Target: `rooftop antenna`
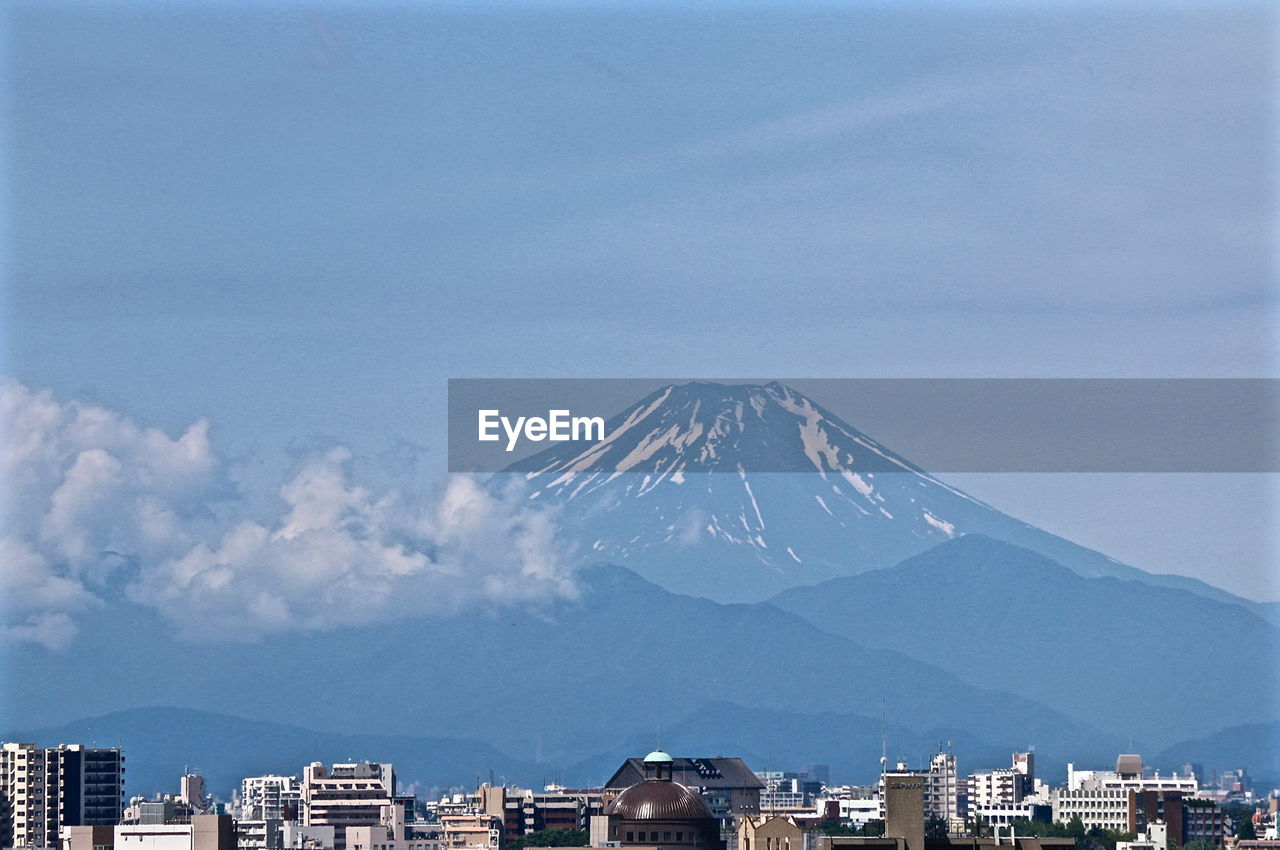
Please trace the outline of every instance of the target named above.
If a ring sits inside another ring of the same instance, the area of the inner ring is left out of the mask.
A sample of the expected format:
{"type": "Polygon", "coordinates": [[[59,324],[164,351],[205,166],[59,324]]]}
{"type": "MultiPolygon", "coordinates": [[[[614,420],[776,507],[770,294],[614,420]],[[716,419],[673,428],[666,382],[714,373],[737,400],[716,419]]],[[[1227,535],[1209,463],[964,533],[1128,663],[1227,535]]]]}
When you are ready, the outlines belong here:
{"type": "Polygon", "coordinates": [[[887,768],[887,702],[882,695],[882,754],[880,762],[882,775],[886,772],[887,768]]]}

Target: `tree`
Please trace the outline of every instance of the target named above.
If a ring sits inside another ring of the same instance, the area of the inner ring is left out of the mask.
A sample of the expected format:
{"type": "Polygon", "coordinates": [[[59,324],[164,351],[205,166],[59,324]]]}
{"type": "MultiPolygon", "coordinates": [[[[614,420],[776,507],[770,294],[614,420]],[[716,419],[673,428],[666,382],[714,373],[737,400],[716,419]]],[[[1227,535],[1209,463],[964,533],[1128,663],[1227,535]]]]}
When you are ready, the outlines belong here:
{"type": "Polygon", "coordinates": [[[521,850],[534,847],[586,847],[589,842],[589,835],[588,831],[555,828],[541,830],[526,834],[506,845],[506,850],[521,850]]]}
{"type": "Polygon", "coordinates": [[[925,838],[944,839],[948,837],[948,830],[946,821],[935,815],[928,817],[925,827],[925,838]]]}
{"type": "Polygon", "coordinates": [[[806,831],[823,836],[857,836],[861,834],[858,827],[848,824],[841,820],[833,818],[821,821],[807,828],[806,831]]]}
{"type": "Polygon", "coordinates": [[[1181,850],[1222,850],[1216,844],[1202,839],[1198,839],[1181,845],[1181,850]]]}
{"type": "Polygon", "coordinates": [[[1223,812],[1230,818],[1234,825],[1236,839],[1251,840],[1257,837],[1253,822],[1255,811],[1253,807],[1237,804],[1223,806],[1223,812]]]}

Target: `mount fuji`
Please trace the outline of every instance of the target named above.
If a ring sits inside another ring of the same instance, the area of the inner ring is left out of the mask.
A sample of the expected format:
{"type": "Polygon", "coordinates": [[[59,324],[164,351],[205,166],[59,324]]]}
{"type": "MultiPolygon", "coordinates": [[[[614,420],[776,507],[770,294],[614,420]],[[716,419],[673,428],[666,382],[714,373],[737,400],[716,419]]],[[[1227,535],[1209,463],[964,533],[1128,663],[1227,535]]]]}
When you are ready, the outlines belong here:
{"type": "Polygon", "coordinates": [[[1013,518],[938,479],[795,390],[776,382],[760,385],[695,382],[664,387],[607,420],[604,439],[585,448],[581,443],[560,443],[511,465],[490,479],[489,487],[503,489],[518,481],[530,499],[559,509],[562,532],[595,560],[623,565],[675,592],[726,602],[756,602],[786,589],[890,566],[963,534],[977,533],[1032,549],[1086,577],[1108,576],[1183,589],[1217,600],[1240,604],[1274,621],[1274,612],[1192,578],[1144,572],[1013,518]]]}

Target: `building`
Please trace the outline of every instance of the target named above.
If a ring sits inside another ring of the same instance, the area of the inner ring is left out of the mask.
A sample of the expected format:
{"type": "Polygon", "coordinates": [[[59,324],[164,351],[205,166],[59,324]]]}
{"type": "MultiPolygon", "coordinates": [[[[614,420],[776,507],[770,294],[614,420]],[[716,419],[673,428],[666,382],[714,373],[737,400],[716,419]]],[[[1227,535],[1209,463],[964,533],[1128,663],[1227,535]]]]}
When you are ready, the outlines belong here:
{"type": "Polygon", "coordinates": [[[961,817],[959,802],[959,786],[957,774],[957,761],[954,754],[939,752],[931,761],[930,768],[925,780],[925,789],[924,804],[926,817],[935,817],[950,825],[961,817]]]}
{"type": "Polygon", "coordinates": [[[716,816],[698,791],[673,779],[675,760],[664,752],[654,751],[642,760],[643,777],[640,781],[624,789],[609,803],[604,818],[594,819],[592,844],[602,837],[596,823],[604,821],[607,842],[621,846],[658,846],[675,850],[725,850],[726,844],[721,835],[722,819],[716,816]]]}
{"type": "Polygon", "coordinates": [[[0,751],[0,847],[51,847],[56,845],[62,828],[72,826],[112,826],[119,823],[123,809],[124,757],[119,748],[92,748],[74,744],[45,749],[29,743],[4,743],[0,751]]]}
{"type": "Polygon", "coordinates": [[[911,772],[900,769],[883,774],[885,829],[882,837],[823,836],[818,839],[817,850],[1075,850],[1074,839],[1025,838],[1021,837],[987,838],[925,837],[925,795],[929,774],[911,772]]]}
{"type": "Polygon", "coordinates": [[[125,810],[121,823],[126,824],[158,825],[169,824],[190,823],[193,816],[200,813],[176,797],[168,796],[162,799],[150,800],[139,797],[132,798],[129,805],[125,810]]]}
{"type": "Polygon", "coordinates": [[[389,805],[382,808],[380,824],[370,826],[348,826],[345,831],[347,850],[440,850],[444,845],[442,829],[438,827],[415,831],[406,823],[404,808],[398,805],[389,805]]]}
{"type": "MultiPolygon", "coordinates": [[[[673,782],[696,790],[714,816],[721,821],[722,831],[727,834],[736,834],[738,818],[760,814],[761,792],[765,785],[746,765],[741,759],[716,756],[708,758],[673,758],[671,769],[673,782]]],[[[621,791],[643,782],[645,778],[644,760],[632,758],[626,761],[605,784],[605,790],[621,791]]]]}
{"type": "Polygon", "coordinates": [[[258,821],[274,820],[287,821],[298,820],[301,807],[301,788],[298,780],[291,776],[266,775],[244,778],[241,783],[240,804],[239,809],[240,819],[258,821]]]}
{"type": "Polygon", "coordinates": [[[793,817],[785,816],[762,815],[757,817],[744,817],[739,825],[738,840],[738,850],[805,850],[805,832],[793,817]]]}
{"type": "Polygon", "coordinates": [[[1176,772],[1162,778],[1158,772],[1149,775],[1144,768],[1140,755],[1125,754],[1118,756],[1115,771],[1088,771],[1076,770],[1073,764],[1068,764],[1067,790],[1174,790],[1193,796],[1200,789],[1195,775],[1180,775],[1176,772]]]}
{"type": "Polygon", "coordinates": [[[441,816],[438,822],[442,831],[441,840],[442,846],[448,850],[499,850],[502,844],[503,824],[501,816],[479,813],[471,814],[453,814],[441,816]]]}
{"type": "Polygon", "coordinates": [[[78,826],[64,827],[60,834],[59,850],[236,850],[236,834],[234,821],[230,815],[195,815],[185,824],[134,824],[105,827],[78,826]]]}
{"type": "Polygon", "coordinates": [[[1194,841],[1205,841],[1222,847],[1230,837],[1234,837],[1234,825],[1228,816],[1216,802],[1204,799],[1191,798],[1183,800],[1182,823],[1182,839],[1180,843],[1184,845],[1194,841]]]}
{"type": "Polygon", "coordinates": [[[824,783],[806,771],[775,771],[757,772],[757,776],[764,785],[760,793],[759,809],[760,813],[797,812],[811,808],[814,802],[824,792],[824,783]]]}
{"type": "Polygon", "coordinates": [[[883,808],[878,789],[874,786],[854,786],[841,789],[818,801],[818,810],[825,812],[829,811],[834,807],[833,817],[848,825],[862,827],[874,820],[883,820],[883,808]]]}
{"type": "Polygon", "coordinates": [[[1144,833],[1133,841],[1116,841],[1116,850],[1167,850],[1168,828],[1164,823],[1156,823],[1148,826],[1144,833]]]}
{"type": "MultiPolygon", "coordinates": [[[[1162,778],[1158,772],[1148,777],[1139,755],[1125,754],[1118,757],[1115,771],[1078,771],[1069,763],[1067,787],[1052,792],[1052,816],[1055,822],[1066,823],[1078,816],[1086,828],[1098,827],[1120,831],[1140,831],[1150,819],[1143,814],[1139,827],[1130,828],[1130,795],[1148,792],[1175,793],[1181,798],[1192,796],[1198,791],[1195,776],[1180,776],[1176,773],[1162,778]]],[[[1181,835],[1181,826],[1170,823],[1170,835],[1181,835]]]]}
{"type": "Polygon", "coordinates": [[[1047,804],[1037,804],[1025,798],[1021,803],[978,807],[970,807],[968,816],[982,823],[994,826],[1006,826],[1021,820],[1030,820],[1048,822],[1052,821],[1052,807],[1047,804]]]}
{"type": "Polygon", "coordinates": [[[334,850],[345,850],[345,828],[353,826],[376,826],[382,822],[382,807],[396,804],[394,766],[388,763],[362,763],[336,764],[327,769],[321,762],[314,762],[305,769],[299,786],[300,818],[302,826],[331,826],[335,828],[334,850]]]}
{"type": "Polygon", "coordinates": [[[580,830],[588,831],[591,817],[602,815],[605,807],[604,792],[598,789],[584,790],[566,789],[556,785],[549,785],[540,792],[517,787],[491,786],[484,784],[477,791],[476,808],[482,813],[499,816],[503,819],[504,841],[513,841],[529,833],[550,829],[580,830]]]}

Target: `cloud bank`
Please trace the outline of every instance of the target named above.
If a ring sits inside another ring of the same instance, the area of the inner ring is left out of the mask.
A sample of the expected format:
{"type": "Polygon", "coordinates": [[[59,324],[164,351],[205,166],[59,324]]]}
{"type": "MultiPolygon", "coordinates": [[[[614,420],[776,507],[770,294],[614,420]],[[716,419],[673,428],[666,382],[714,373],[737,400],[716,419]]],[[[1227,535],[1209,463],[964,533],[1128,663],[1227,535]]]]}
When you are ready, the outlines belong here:
{"type": "Polygon", "coordinates": [[[176,439],[103,408],[76,402],[60,403],[47,391],[33,391],[14,379],[0,381],[0,530],[0,636],[11,642],[35,642],[54,650],[67,647],[77,634],[76,617],[118,595],[159,611],[185,639],[252,640],[267,634],[298,629],[317,630],[440,613],[479,605],[536,602],[576,595],[575,572],[570,550],[554,537],[554,515],[491,494],[469,477],[453,477],[433,499],[414,499],[395,491],[375,492],[353,481],[350,451],[340,446],[313,454],[278,491],[284,509],[272,520],[249,519],[228,486],[228,468],[211,447],[206,420],[197,421],[176,439]],[[210,509],[216,503],[230,509],[232,520],[220,520],[210,509]]]}

